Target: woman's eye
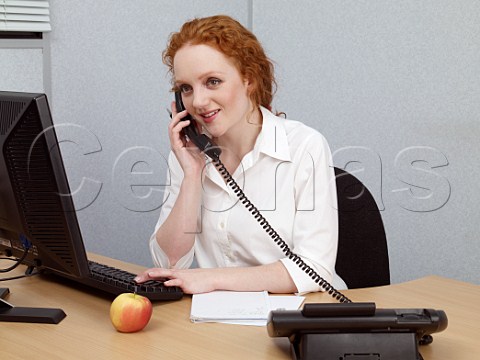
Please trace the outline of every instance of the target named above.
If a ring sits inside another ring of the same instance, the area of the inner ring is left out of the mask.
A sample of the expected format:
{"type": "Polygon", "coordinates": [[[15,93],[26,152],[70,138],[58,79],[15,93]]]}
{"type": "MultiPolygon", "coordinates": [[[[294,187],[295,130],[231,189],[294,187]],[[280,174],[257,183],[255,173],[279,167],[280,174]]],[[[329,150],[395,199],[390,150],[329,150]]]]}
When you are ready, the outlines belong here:
{"type": "Polygon", "coordinates": [[[181,85],[180,84],[179,89],[182,93],[189,93],[187,92],[191,91],[191,87],[188,85],[181,85]]]}
{"type": "Polygon", "coordinates": [[[207,80],[207,86],[211,87],[215,87],[221,84],[222,81],[216,78],[211,78],[207,80]]]}

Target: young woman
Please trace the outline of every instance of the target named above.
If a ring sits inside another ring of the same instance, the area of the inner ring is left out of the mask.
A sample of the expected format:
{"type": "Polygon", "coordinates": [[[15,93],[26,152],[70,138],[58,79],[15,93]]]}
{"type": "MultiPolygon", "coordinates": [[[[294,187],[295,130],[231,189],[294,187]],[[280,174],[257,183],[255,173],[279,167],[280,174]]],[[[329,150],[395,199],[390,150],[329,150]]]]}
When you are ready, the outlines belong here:
{"type": "Polygon", "coordinates": [[[266,290],[273,293],[309,292],[322,290],[295,262],[288,258],[236,196],[212,163],[181,132],[191,121],[180,121],[189,113],[195,118],[198,129],[207,134],[223,150],[219,158],[250,200],[292,250],[329,283],[335,278],[334,286],[341,288],[345,287],[334,271],[338,239],[335,180],[329,147],[321,134],[299,122],[278,117],[270,111],[275,84],[272,64],[255,36],[234,19],[226,16],[214,16],[190,21],[184,24],[179,32],[172,34],[162,58],[173,76],[173,90],[181,92],[186,111],[178,112],[173,101],[172,106],[173,115],[168,130],[172,151],[169,158],[170,182],[155,230],[150,240],[150,248],[156,268],[149,269],[136,277],[137,282],[160,278],[168,278],[164,285],[181,287],[185,293],[195,294],[217,290],[255,291],[266,290]],[[198,268],[190,268],[195,257],[198,268]]]}

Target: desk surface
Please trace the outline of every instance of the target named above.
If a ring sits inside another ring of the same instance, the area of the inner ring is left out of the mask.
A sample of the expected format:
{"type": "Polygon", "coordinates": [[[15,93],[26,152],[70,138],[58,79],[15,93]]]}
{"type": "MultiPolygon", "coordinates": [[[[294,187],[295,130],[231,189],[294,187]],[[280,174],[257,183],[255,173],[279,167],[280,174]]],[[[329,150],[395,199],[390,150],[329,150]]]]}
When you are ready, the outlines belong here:
{"type": "MultiPolygon", "coordinates": [[[[87,292],[75,286],[70,286],[38,276],[2,282],[0,287],[9,287],[11,292],[6,300],[16,306],[47,307],[62,308],[68,316],[57,325],[16,323],[0,323],[0,359],[48,358],[53,359],[211,359],[290,359],[288,338],[269,338],[265,327],[261,327],[208,323],[191,323],[189,319],[191,296],[185,296],[181,301],[154,303],[153,317],[145,329],[139,333],[123,334],[113,329],[109,317],[109,308],[112,299],[87,292]]],[[[413,281],[383,287],[349,290],[344,293],[354,301],[375,301],[378,308],[431,308],[445,311],[449,320],[448,329],[435,335],[432,345],[419,347],[424,360],[470,359],[478,353],[477,341],[480,334],[480,286],[434,276],[413,281]]],[[[95,260],[136,272],[141,271],[141,267],[102,257],[95,256],[95,260]]],[[[326,293],[316,293],[307,295],[307,302],[335,302],[326,293]]]]}

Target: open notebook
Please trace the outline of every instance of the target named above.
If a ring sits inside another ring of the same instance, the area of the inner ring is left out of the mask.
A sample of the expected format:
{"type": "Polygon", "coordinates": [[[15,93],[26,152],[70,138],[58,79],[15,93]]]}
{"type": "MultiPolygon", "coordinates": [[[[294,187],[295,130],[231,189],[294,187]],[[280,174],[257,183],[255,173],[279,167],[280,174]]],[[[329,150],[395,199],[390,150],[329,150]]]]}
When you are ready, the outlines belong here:
{"type": "Polygon", "coordinates": [[[301,296],[291,296],[269,295],[267,291],[257,292],[214,291],[209,293],[193,295],[190,318],[192,322],[216,322],[247,325],[266,326],[268,315],[271,310],[285,309],[286,310],[296,310],[301,306],[305,298],[301,296]]]}

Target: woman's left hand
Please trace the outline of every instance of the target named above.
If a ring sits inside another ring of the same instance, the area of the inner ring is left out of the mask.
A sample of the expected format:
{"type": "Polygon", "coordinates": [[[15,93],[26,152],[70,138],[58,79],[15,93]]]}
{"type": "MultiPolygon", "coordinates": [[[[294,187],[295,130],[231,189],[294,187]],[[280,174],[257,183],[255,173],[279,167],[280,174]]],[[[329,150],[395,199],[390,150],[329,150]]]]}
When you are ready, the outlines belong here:
{"type": "Polygon", "coordinates": [[[193,294],[210,292],[216,290],[215,283],[215,275],[213,269],[203,269],[199,268],[189,269],[175,269],[151,268],[139,274],[135,279],[136,282],[141,283],[150,280],[168,279],[164,281],[164,286],[175,286],[179,287],[187,294],[193,294]]]}

